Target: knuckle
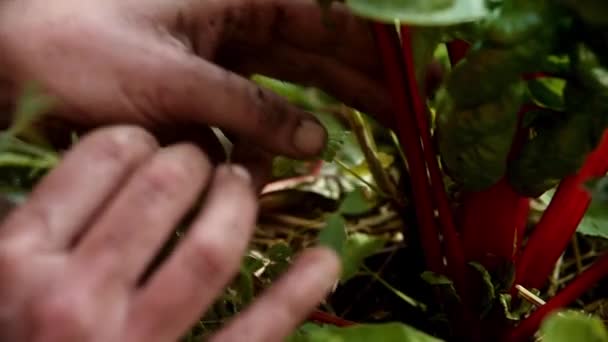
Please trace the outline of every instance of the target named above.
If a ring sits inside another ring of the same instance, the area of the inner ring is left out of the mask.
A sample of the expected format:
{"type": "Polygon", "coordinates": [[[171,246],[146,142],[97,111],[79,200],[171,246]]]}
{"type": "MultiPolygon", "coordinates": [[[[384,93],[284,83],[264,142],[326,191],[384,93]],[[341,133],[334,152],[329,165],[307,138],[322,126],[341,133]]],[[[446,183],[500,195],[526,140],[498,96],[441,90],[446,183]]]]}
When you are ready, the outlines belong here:
{"type": "Polygon", "coordinates": [[[168,197],[175,197],[182,189],[190,184],[191,168],[185,164],[190,163],[186,161],[169,161],[162,158],[157,158],[152,164],[143,174],[141,178],[147,193],[168,197]]]}
{"type": "Polygon", "coordinates": [[[233,255],[234,251],[229,248],[230,246],[221,243],[210,239],[201,239],[193,241],[190,255],[187,260],[189,269],[193,274],[213,275],[219,279],[227,276],[233,263],[233,255]]]}
{"type": "Polygon", "coordinates": [[[148,154],[156,147],[156,143],[153,137],[143,129],[135,126],[118,126],[99,130],[91,134],[88,143],[93,146],[93,155],[103,161],[115,163],[120,165],[127,164],[148,154]]]}

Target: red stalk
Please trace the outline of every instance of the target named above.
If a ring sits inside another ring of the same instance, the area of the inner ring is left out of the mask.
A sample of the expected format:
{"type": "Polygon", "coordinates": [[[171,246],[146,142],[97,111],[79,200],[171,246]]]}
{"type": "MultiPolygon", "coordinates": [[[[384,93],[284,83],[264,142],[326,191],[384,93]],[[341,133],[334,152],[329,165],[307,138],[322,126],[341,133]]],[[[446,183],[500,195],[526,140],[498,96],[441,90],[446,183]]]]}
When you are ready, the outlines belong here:
{"type": "Polygon", "coordinates": [[[577,174],[566,177],[560,184],[551,202],[531,235],[523,252],[518,261],[515,284],[520,284],[529,288],[541,288],[552,271],[557,260],[566,248],[584,215],[591,201],[590,195],[583,188],[583,183],[593,177],[599,177],[605,175],[608,170],[608,131],[606,131],[599,145],[594,152],[588,156],[583,166],[577,174]]]}
{"type": "Polygon", "coordinates": [[[452,66],[456,65],[460,61],[465,57],[468,52],[470,48],[470,44],[463,40],[458,39],[452,41],[447,44],[448,53],[452,66]]]}
{"type": "Polygon", "coordinates": [[[509,335],[506,340],[510,342],[514,342],[523,341],[532,336],[538,329],[545,318],[550,314],[570,304],[599,282],[603,278],[608,274],[608,252],[602,256],[589,268],[582,273],[577,277],[561,291],[544,305],[534,312],[517,326],[512,331],[509,335]]]}
{"type": "Polygon", "coordinates": [[[479,262],[491,271],[505,262],[512,262],[521,239],[520,233],[526,225],[529,211],[529,199],[518,195],[504,178],[490,188],[480,192],[473,192],[465,194],[462,210],[462,240],[467,260],[479,262]]]}
{"type": "MultiPolygon", "coordinates": [[[[515,256],[523,238],[530,207],[530,200],[516,193],[508,182],[506,178],[502,178],[498,183],[483,191],[464,193],[464,200],[461,212],[462,241],[468,260],[479,262],[491,271],[501,266],[506,262],[514,262],[515,256]]],[[[518,129],[508,159],[515,158],[525,139],[525,130],[518,129]]],[[[519,122],[523,118],[523,114],[535,107],[526,105],[519,111],[519,122]]]]}
{"type": "Polygon", "coordinates": [[[402,51],[411,103],[422,142],[424,156],[430,173],[432,194],[438,211],[439,226],[443,235],[449,274],[455,283],[456,287],[462,295],[469,292],[466,282],[467,267],[459,237],[455,225],[453,216],[447,196],[443,179],[437,160],[437,154],[431,140],[430,130],[428,120],[428,111],[421,95],[416,77],[412,46],[411,29],[405,25],[401,25],[402,51]]]}
{"type": "Polygon", "coordinates": [[[554,77],[550,74],[549,74],[542,72],[536,72],[532,73],[527,73],[523,75],[523,79],[527,81],[530,80],[536,79],[550,77],[554,77]]]}
{"type": "Polygon", "coordinates": [[[318,310],[316,310],[310,315],[308,319],[315,322],[324,324],[328,324],[340,327],[344,327],[353,325],[357,324],[355,322],[349,321],[331,314],[318,310]]]}
{"type": "MultiPolygon", "coordinates": [[[[518,246],[522,239],[529,211],[529,199],[518,195],[508,183],[505,178],[492,187],[483,191],[464,194],[464,202],[460,214],[463,245],[467,260],[478,261],[491,270],[506,261],[513,261],[518,246]]],[[[461,40],[455,40],[447,44],[450,61],[453,66],[466,56],[471,44],[461,40]]],[[[520,130],[514,140],[511,156],[517,153],[524,138],[520,130]]],[[[529,109],[524,107],[520,113],[520,120],[523,113],[529,109]]]]}
{"type": "Polygon", "coordinates": [[[405,96],[407,92],[407,87],[404,81],[406,75],[404,68],[398,57],[398,38],[391,26],[375,22],[372,26],[383,62],[385,77],[393,100],[396,113],[395,118],[396,132],[401,142],[407,161],[412,182],[412,190],[415,204],[416,214],[420,229],[420,237],[427,264],[430,270],[439,273],[443,273],[443,261],[438,231],[435,219],[427,172],[420,139],[420,133],[414,117],[411,113],[408,101],[405,96]]]}

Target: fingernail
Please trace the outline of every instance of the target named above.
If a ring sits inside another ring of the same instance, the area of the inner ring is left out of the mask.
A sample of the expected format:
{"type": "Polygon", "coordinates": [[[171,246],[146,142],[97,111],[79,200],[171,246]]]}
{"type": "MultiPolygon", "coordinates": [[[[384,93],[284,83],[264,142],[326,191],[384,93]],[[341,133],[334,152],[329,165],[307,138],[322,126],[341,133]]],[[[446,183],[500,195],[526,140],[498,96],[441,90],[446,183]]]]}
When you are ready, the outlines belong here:
{"type": "Polygon", "coordinates": [[[321,125],[311,120],[306,119],[301,121],[295,132],[293,139],[293,143],[298,150],[303,153],[309,155],[319,154],[324,147],[326,140],[326,131],[321,125]]]}
{"type": "Polygon", "coordinates": [[[240,165],[235,164],[231,164],[233,165],[230,165],[230,171],[235,175],[248,183],[251,183],[252,179],[250,174],[248,170],[244,167],[240,165]]]}

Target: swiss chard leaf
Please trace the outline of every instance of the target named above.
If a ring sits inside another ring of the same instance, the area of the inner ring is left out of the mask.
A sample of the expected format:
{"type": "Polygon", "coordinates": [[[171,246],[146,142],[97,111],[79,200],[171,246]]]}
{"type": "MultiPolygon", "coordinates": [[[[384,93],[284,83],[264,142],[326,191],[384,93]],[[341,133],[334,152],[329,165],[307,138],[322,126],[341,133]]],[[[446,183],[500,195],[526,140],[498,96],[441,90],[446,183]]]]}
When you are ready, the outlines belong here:
{"type": "Polygon", "coordinates": [[[439,26],[452,25],[475,21],[484,17],[487,13],[486,5],[484,0],[347,0],[346,3],[354,13],[372,19],[393,24],[396,20],[406,24],[422,26],[439,26]]]}
{"type": "Polygon", "coordinates": [[[318,238],[319,240],[319,244],[330,248],[334,250],[339,255],[343,255],[343,254],[347,239],[346,227],[346,223],[344,219],[341,215],[335,213],[335,214],[330,215],[326,221],[326,224],[324,228],[320,233],[318,238]]]}
{"type": "Polygon", "coordinates": [[[569,342],[574,341],[597,342],[608,342],[608,331],[603,323],[599,318],[578,312],[572,311],[566,311],[553,314],[546,319],[543,323],[540,330],[544,342],[569,342]]]}
{"type": "Polygon", "coordinates": [[[375,207],[375,202],[369,199],[364,192],[362,188],[358,187],[347,195],[342,202],[339,209],[339,212],[345,215],[361,215],[367,213],[375,207]]]}
{"type": "Polygon", "coordinates": [[[365,259],[379,251],[386,243],[386,239],[371,235],[359,233],[355,233],[350,236],[346,242],[346,244],[342,258],[342,270],[341,282],[344,283],[354,277],[361,267],[365,259]]]}
{"type": "Polygon", "coordinates": [[[381,324],[363,324],[342,328],[330,326],[315,326],[307,325],[305,330],[301,329],[286,340],[289,342],[325,342],[329,341],[340,342],[344,341],[355,342],[381,341],[386,342],[440,342],[441,340],[429,335],[414,328],[400,323],[385,323],[381,324]]]}

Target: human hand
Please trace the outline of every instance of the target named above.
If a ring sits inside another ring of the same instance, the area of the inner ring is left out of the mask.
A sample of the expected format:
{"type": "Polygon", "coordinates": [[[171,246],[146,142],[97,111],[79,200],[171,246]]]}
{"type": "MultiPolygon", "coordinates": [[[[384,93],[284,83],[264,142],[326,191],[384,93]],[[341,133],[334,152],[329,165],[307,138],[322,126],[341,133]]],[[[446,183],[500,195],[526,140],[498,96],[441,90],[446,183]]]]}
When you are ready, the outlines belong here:
{"type": "MultiPolygon", "coordinates": [[[[175,145],[160,149],[152,136],[138,128],[122,126],[101,129],[85,136],[41,182],[22,206],[14,210],[0,226],[0,340],[31,342],[175,341],[201,316],[237,272],[256,220],[256,200],[252,178],[243,167],[220,166],[215,170],[198,149],[188,144],[175,145]],[[176,249],[150,276],[142,276],[173,230],[203,191],[207,191],[202,208],[176,249]]],[[[215,341],[282,341],[318,303],[331,287],[339,273],[339,261],[333,252],[319,248],[304,253],[294,264],[291,270],[250,307],[210,340],[215,341]]]]}
{"type": "Polygon", "coordinates": [[[73,1],[15,0],[0,4],[0,71],[4,86],[13,99],[25,81],[36,81],[61,100],[61,105],[53,115],[75,124],[91,126],[114,123],[133,123],[157,132],[193,125],[215,125],[234,135],[256,143],[267,151],[297,158],[314,156],[322,149],[326,136],[311,115],[295,108],[274,94],[251,83],[245,76],[257,73],[319,87],[357,108],[386,118],[390,112],[390,101],[383,85],[381,67],[375,52],[375,44],[365,21],[355,18],[340,4],[335,4],[329,14],[330,26],[324,23],[320,9],[315,0],[146,0],[73,1]]]}

